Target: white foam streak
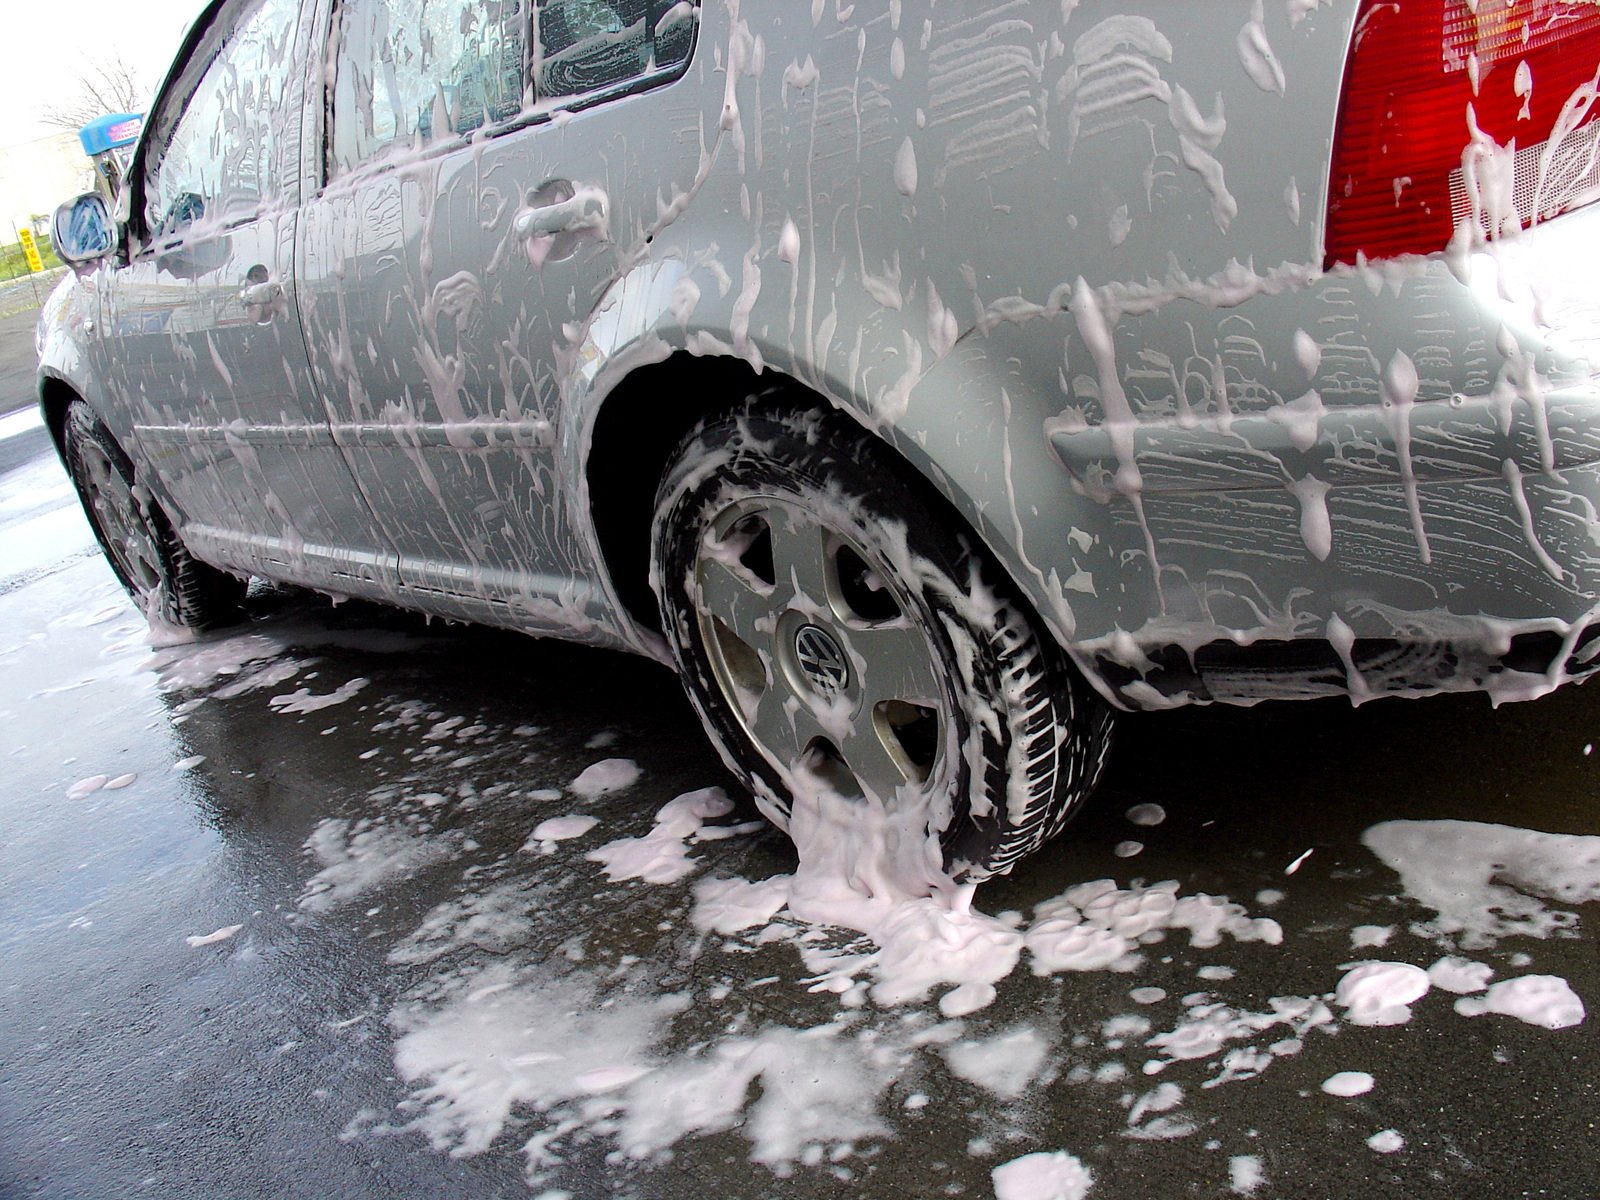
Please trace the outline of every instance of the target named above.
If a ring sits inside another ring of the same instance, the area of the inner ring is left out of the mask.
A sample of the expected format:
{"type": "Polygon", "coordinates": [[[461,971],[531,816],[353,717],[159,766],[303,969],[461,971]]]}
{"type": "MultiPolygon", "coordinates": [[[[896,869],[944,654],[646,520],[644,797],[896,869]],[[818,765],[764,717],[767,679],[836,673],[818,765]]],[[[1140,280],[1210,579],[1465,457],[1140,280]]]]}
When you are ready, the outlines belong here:
{"type": "Polygon", "coordinates": [[[825,1026],[803,1032],[779,1027],[755,1037],[726,1039],[710,1050],[644,1078],[628,1095],[618,1138],[625,1153],[634,1158],[648,1157],[686,1136],[738,1128],[751,1143],[750,1160],[774,1167],[812,1156],[812,1148],[849,1143],[889,1132],[877,1112],[879,1100],[905,1064],[901,1056],[887,1047],[869,1047],[854,1039],[839,1039],[837,1027],[825,1026]],[[746,1097],[757,1083],[758,1095],[745,1113],[746,1097]]]}
{"type": "Polygon", "coordinates": [[[1335,994],[1336,1003],[1346,1008],[1346,1019],[1353,1025],[1380,1026],[1405,1024],[1412,1016],[1410,1006],[1431,990],[1431,982],[1427,972],[1413,965],[1396,962],[1372,962],[1356,966],[1341,979],[1335,994]]]}
{"type": "Polygon", "coordinates": [[[320,822],[305,844],[321,867],[306,884],[298,906],[308,912],[325,912],[396,878],[403,878],[450,856],[452,850],[444,841],[430,841],[417,834],[364,820],[353,823],[333,817],[320,822]]]}
{"type": "Polygon", "coordinates": [[[651,831],[642,837],[618,839],[588,853],[587,859],[601,864],[608,879],[615,881],[638,879],[654,884],[673,883],[693,873],[697,865],[689,854],[689,842],[705,839],[706,822],[725,816],[733,810],[733,804],[721,789],[713,787],[686,793],[675,798],[657,811],[651,831]]]}
{"type": "MultiPolygon", "coordinates": [[[[519,1104],[544,1112],[589,1092],[579,1080],[601,1071],[649,1065],[661,1022],[681,1004],[666,996],[643,1000],[615,997],[601,1005],[592,983],[580,977],[543,981],[533,987],[509,964],[494,963],[458,983],[442,1004],[416,1003],[399,1008],[390,1021],[401,1034],[395,1049],[395,1065],[405,1082],[429,1081],[415,1093],[424,1110],[408,1127],[427,1136],[434,1146],[460,1156],[482,1153],[504,1129],[519,1104]]],[[[526,1148],[531,1160],[542,1155],[543,1144],[537,1136],[526,1148]]]]}
{"type": "Polygon", "coordinates": [[[244,927],[241,923],[220,928],[209,934],[203,935],[191,935],[185,938],[186,944],[193,949],[229,940],[244,927]]]}
{"type": "Polygon", "coordinates": [[[1441,959],[1428,968],[1428,977],[1435,988],[1458,995],[1480,992],[1489,987],[1489,981],[1495,973],[1494,969],[1486,964],[1454,956],[1448,956],[1441,959]]]}
{"type": "Polygon", "coordinates": [[[622,758],[608,758],[592,764],[579,774],[568,786],[568,790],[579,797],[592,798],[632,786],[640,777],[642,773],[637,763],[630,759],[622,758]]]}
{"type": "Polygon", "coordinates": [[[1324,1081],[1320,1087],[1323,1092],[1336,1097],[1347,1098],[1363,1095],[1372,1090],[1375,1085],[1375,1079],[1369,1073],[1356,1071],[1345,1071],[1334,1074],[1324,1081]]]}
{"type": "Polygon", "coordinates": [[[1229,1158],[1230,1191],[1240,1195],[1253,1195],[1265,1180],[1265,1172],[1261,1157],[1257,1155],[1239,1155],[1229,1158]]]}
{"type": "Polygon", "coordinates": [[[327,694],[313,694],[309,688],[303,687],[290,694],[274,696],[267,702],[274,711],[285,714],[308,714],[341,704],[357,695],[370,681],[365,678],[355,678],[327,694]]]}
{"type": "Polygon", "coordinates": [[[974,1083],[1003,1098],[1020,1097],[1045,1073],[1051,1043],[1038,1029],[1028,1024],[990,1037],[962,1040],[946,1047],[944,1053],[951,1070],[958,1076],[974,1083]]]}
{"type": "Polygon", "coordinates": [[[1549,975],[1529,975],[1494,983],[1481,997],[1465,996],[1455,1002],[1456,1011],[1465,1016],[1478,1016],[1490,1013],[1511,1016],[1530,1024],[1553,1030],[1568,1028],[1582,1023],[1586,1017],[1586,1010],[1581,1000],[1564,979],[1549,975]]]}
{"type": "Polygon", "coordinates": [[[1088,1195],[1093,1183],[1093,1174],[1076,1157],[1063,1151],[1051,1153],[1042,1152],[1025,1155],[994,1168],[992,1175],[996,1200],[1081,1200],[1088,1195]]]}
{"type": "Polygon", "coordinates": [[[582,814],[569,814],[545,819],[535,827],[523,847],[525,851],[546,848],[552,843],[579,838],[590,832],[599,822],[598,817],[582,814]]]}
{"type": "Polygon", "coordinates": [[[738,1129],[751,1143],[750,1159],[776,1169],[888,1131],[878,1112],[882,1096],[910,1062],[904,1049],[848,1035],[840,1024],[799,1031],[779,1026],[667,1057],[659,1049],[666,1024],[691,1003],[685,994],[655,995],[621,989],[606,995],[585,975],[550,979],[547,968],[496,963],[450,982],[443,995],[404,1005],[391,1020],[401,1034],[396,1046],[396,1066],[407,1083],[422,1083],[413,1096],[424,1111],[405,1127],[427,1136],[435,1147],[461,1157],[482,1152],[512,1123],[514,1111],[526,1107],[545,1115],[544,1127],[523,1145],[531,1173],[561,1161],[560,1139],[600,1123],[614,1132],[623,1155],[651,1160],[685,1137],[738,1129]]]}
{"type": "Polygon", "coordinates": [[[1436,917],[1416,932],[1453,939],[1466,949],[1484,948],[1511,934],[1543,938],[1571,932],[1577,922],[1576,914],[1550,910],[1543,899],[1573,905],[1600,900],[1600,837],[1556,834],[1474,822],[1446,821],[1390,821],[1369,828],[1362,842],[1400,875],[1406,895],[1435,911],[1436,917]]]}

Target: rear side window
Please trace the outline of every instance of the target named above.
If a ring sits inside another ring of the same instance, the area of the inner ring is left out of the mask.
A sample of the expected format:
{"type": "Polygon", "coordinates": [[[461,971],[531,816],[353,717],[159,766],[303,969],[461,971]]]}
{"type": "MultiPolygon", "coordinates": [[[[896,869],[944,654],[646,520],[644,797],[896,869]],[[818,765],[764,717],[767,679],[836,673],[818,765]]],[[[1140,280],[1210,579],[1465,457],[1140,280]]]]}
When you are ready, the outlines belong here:
{"type": "Polygon", "coordinates": [[[293,52],[300,0],[264,0],[245,11],[233,29],[217,44],[191,89],[174,91],[155,122],[152,164],[145,173],[142,216],[153,241],[169,242],[202,218],[223,227],[251,218],[278,199],[281,184],[276,131],[288,85],[296,66],[293,52]]]}
{"type": "Polygon", "coordinates": [[[527,0],[348,0],[340,6],[340,39],[333,99],[332,159],[336,173],[377,157],[395,145],[407,146],[448,133],[466,134],[487,123],[503,122],[523,109],[526,75],[527,0]]]}
{"type": "Polygon", "coordinates": [[[682,72],[692,50],[699,9],[695,0],[341,0],[338,21],[338,47],[331,107],[330,168],[334,176],[402,147],[410,147],[446,135],[465,135],[554,107],[583,103],[653,83],[682,72]]]}
{"type": "Polygon", "coordinates": [[[679,67],[687,61],[693,38],[695,6],[682,0],[537,0],[538,93],[541,100],[577,97],[611,88],[679,67]]]}

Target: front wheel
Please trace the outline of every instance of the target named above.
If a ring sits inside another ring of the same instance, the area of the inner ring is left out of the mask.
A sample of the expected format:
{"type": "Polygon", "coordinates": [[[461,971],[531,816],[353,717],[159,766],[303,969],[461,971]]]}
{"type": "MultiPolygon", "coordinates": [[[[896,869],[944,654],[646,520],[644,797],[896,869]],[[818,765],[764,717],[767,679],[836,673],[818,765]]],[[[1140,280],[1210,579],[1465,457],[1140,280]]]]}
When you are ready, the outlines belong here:
{"type": "Polygon", "coordinates": [[[148,492],[136,485],[133,464],[108,430],[86,403],[74,400],[68,408],[64,429],[65,461],[87,517],[117,579],[151,621],[201,631],[224,623],[236,616],[245,591],[246,583],[191,557],[148,492]]]}
{"type": "Polygon", "coordinates": [[[768,815],[788,829],[799,802],[819,789],[871,807],[876,815],[861,817],[895,836],[921,839],[916,854],[960,881],[1002,873],[1058,832],[1097,783],[1110,741],[1110,715],[1016,596],[981,546],[908,468],[841,414],[786,410],[757,400],[701,422],[678,447],[658,492],[651,573],[668,639],[687,690],[725,761],[747,783],[768,815]]]}

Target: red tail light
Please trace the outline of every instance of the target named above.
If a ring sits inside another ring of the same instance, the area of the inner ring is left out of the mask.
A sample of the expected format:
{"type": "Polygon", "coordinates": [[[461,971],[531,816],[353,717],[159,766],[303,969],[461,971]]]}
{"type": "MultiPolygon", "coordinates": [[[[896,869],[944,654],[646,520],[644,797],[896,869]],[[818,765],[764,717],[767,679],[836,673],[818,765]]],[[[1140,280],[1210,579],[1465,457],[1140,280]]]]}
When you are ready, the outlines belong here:
{"type": "Polygon", "coordinates": [[[1600,197],[1600,108],[1595,99],[1600,69],[1600,5],[1588,0],[1360,0],[1333,146],[1324,265],[1434,252],[1446,246],[1459,224],[1477,217],[1484,237],[1498,236],[1510,220],[1525,227],[1600,197]]]}

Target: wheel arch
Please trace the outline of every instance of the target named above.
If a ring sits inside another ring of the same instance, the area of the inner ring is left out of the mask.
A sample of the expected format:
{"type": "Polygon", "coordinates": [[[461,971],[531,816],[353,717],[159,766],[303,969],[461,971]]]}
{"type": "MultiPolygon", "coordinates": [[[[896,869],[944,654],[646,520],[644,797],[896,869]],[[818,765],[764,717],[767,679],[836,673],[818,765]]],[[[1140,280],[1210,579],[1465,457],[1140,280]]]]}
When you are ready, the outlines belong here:
{"type": "Polygon", "coordinates": [[[588,511],[602,563],[616,597],[628,615],[643,630],[660,631],[659,615],[649,583],[649,543],[657,490],[674,448],[704,416],[735,404],[753,392],[778,384],[779,376],[759,374],[740,358],[699,357],[681,349],[663,360],[636,368],[611,390],[594,414],[583,470],[588,511]]]}
{"type": "MultiPolygon", "coordinates": [[[[598,561],[627,616],[644,632],[659,633],[659,613],[649,583],[649,548],[656,493],[673,450],[701,418],[734,406],[756,391],[781,391],[793,405],[842,410],[882,443],[944,503],[949,514],[990,552],[1027,604],[1066,649],[1076,629],[1054,574],[1017,544],[1020,526],[1010,518],[1020,501],[1007,495],[1013,484],[990,469],[1005,458],[1017,472],[1027,452],[1021,445],[1006,446],[1008,428],[1032,417],[1029,405],[1010,395],[1002,407],[1001,384],[989,378],[981,352],[962,356],[959,350],[929,375],[927,399],[892,427],[869,418],[857,398],[830,395],[832,380],[820,387],[769,365],[759,372],[738,356],[697,354],[677,348],[630,371],[598,399],[589,422],[580,498],[594,531],[598,561]],[[975,397],[993,396],[993,404],[975,397]]],[[[1100,506],[1071,493],[1064,472],[1053,461],[1043,464],[1074,514],[1073,526],[1096,527],[1100,506]]],[[[1044,440],[1034,425],[1032,444],[1042,450],[1044,440]]]]}
{"type": "Polygon", "coordinates": [[[41,376],[38,386],[39,403],[45,425],[59,458],[65,463],[65,428],[68,409],[72,402],[83,399],[77,390],[64,379],[54,374],[46,373],[41,376]]]}
{"type": "MultiPolygon", "coordinates": [[[[742,292],[727,287],[684,246],[664,239],[609,287],[573,340],[563,368],[557,454],[566,497],[596,575],[616,606],[620,631],[641,650],[657,654],[659,614],[648,583],[649,537],[655,494],[670,452],[699,418],[763,389],[784,388],[801,403],[844,412],[926,484],[991,556],[1056,640],[1070,652],[1075,642],[1105,634],[1118,625],[1124,574],[1108,507],[1085,495],[1053,455],[1043,430],[1063,405],[1059,380],[1030,369],[987,330],[974,326],[946,346],[917,306],[895,309],[836,288],[828,315],[811,335],[761,300],[779,289],[763,291],[749,317],[736,308],[742,292]]],[[[1094,679],[1094,664],[1074,653],[1079,668],[1094,679]]]]}

